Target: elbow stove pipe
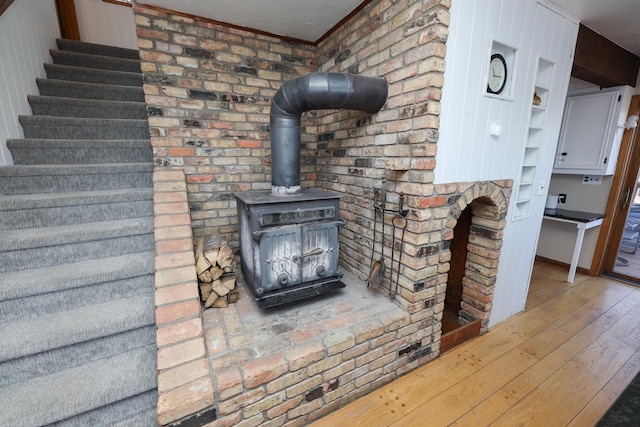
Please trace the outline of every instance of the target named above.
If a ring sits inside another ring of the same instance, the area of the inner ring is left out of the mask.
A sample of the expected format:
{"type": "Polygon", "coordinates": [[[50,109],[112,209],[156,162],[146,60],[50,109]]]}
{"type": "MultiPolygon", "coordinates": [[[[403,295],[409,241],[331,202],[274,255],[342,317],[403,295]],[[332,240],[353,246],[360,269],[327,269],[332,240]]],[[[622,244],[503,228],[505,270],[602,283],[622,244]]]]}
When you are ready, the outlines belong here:
{"type": "Polygon", "coordinates": [[[332,73],[316,72],[284,82],[273,98],[270,113],[272,164],[272,194],[281,195],[295,194],[300,192],[300,128],[301,114],[306,111],[322,109],[344,109],[359,110],[371,113],[378,112],[386,102],[388,91],[388,84],[384,79],[340,73],[332,73]]]}

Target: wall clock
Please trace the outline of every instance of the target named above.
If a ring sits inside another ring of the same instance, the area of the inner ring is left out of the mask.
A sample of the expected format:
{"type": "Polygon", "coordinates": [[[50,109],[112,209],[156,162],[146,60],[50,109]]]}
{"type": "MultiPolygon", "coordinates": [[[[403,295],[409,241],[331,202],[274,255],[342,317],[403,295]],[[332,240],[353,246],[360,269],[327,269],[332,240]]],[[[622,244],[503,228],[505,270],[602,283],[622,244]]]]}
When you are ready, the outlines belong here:
{"type": "Polygon", "coordinates": [[[508,72],[506,60],[501,54],[496,53],[496,54],[491,55],[488,77],[487,92],[494,94],[500,94],[505,88],[507,80],[507,72],[508,72]]]}

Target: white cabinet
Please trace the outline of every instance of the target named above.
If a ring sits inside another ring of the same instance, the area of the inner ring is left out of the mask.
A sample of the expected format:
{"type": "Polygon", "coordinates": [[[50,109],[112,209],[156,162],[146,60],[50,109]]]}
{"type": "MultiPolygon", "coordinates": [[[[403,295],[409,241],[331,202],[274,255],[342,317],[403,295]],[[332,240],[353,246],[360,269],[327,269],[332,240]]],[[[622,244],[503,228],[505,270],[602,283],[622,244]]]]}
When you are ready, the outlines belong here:
{"type": "Polygon", "coordinates": [[[627,87],[622,86],[593,91],[574,93],[569,94],[566,101],[561,131],[557,148],[553,172],[560,174],[579,174],[610,175],[615,172],[615,167],[622,132],[618,132],[618,121],[624,118],[628,109],[628,102],[625,109],[621,108],[626,101],[627,87]]]}

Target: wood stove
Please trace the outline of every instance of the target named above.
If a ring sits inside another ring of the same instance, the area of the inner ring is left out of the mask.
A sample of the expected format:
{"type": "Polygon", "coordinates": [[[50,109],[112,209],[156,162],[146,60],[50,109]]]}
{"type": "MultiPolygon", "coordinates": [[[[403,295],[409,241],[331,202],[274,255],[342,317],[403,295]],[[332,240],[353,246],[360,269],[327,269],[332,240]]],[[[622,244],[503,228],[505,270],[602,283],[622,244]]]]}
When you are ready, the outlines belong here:
{"type": "Polygon", "coordinates": [[[338,269],[338,228],[345,223],[339,219],[339,196],[329,192],[312,189],[288,196],[275,196],[269,191],[249,191],[235,194],[238,208],[242,269],[245,280],[262,308],[268,308],[318,295],[345,286],[340,280],[342,274],[338,269]]]}
{"type": "Polygon", "coordinates": [[[339,195],[315,189],[302,190],[300,186],[300,122],[302,112],[320,109],[353,109],[373,113],[379,111],[387,100],[388,86],[384,79],[338,73],[312,73],[285,82],[273,97],[270,111],[272,184],[271,191],[250,191],[235,194],[238,211],[242,269],[246,282],[261,307],[267,308],[306,298],[344,287],[338,267],[338,229],[343,223],[339,218],[339,195]]]}

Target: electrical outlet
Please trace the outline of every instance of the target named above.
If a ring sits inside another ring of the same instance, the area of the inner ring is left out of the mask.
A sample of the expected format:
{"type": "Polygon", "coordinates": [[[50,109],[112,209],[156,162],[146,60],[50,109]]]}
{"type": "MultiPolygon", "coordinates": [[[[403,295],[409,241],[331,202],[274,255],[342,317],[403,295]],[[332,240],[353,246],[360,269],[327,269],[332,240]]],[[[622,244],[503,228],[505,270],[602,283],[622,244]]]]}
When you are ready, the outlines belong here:
{"type": "Polygon", "coordinates": [[[582,182],[583,184],[596,185],[601,185],[602,181],[602,176],[586,175],[583,178],[582,182]]]}
{"type": "Polygon", "coordinates": [[[558,197],[558,202],[561,203],[566,203],[567,195],[565,194],[559,194],[558,197]]]}

